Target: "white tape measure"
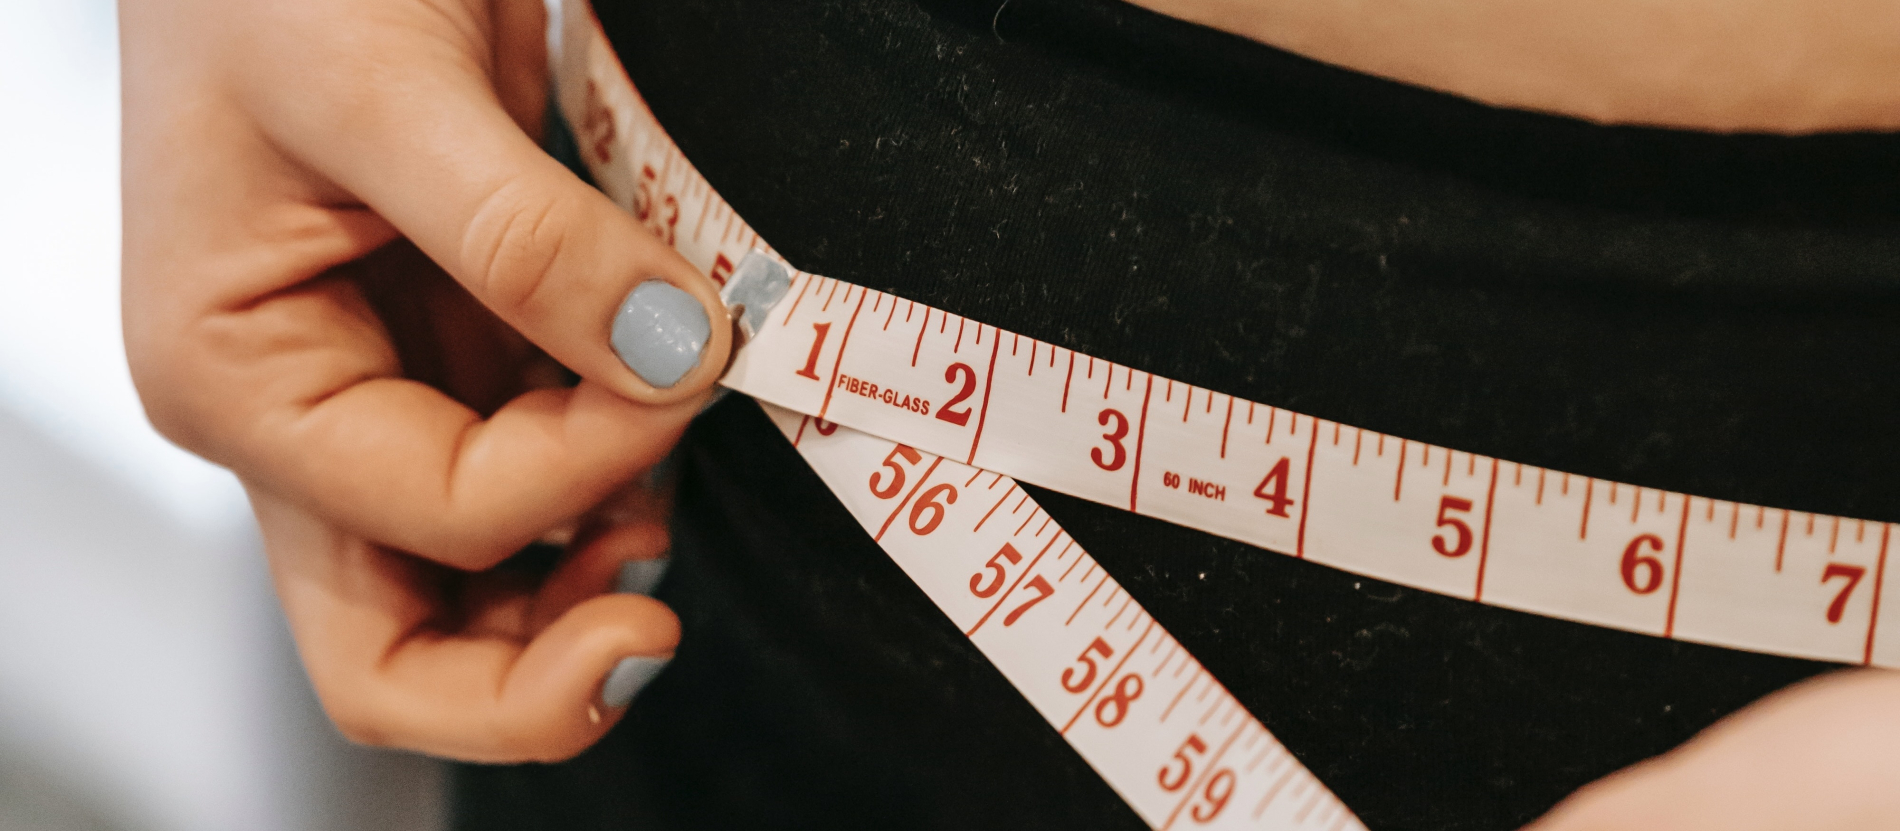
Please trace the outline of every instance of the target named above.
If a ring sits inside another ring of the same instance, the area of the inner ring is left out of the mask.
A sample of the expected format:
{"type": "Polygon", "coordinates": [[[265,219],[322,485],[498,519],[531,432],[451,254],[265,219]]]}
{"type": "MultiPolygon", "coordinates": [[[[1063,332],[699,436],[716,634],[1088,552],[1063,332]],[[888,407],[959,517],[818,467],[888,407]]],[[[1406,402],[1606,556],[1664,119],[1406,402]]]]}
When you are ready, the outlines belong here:
{"type": "MultiPolygon", "coordinates": [[[[1012,478],[1394,583],[1514,609],[1680,640],[1848,663],[1900,667],[1900,624],[1880,616],[1891,524],[1746,505],[1568,474],[1379,434],[1154,376],[842,281],[799,273],[768,315],[747,314],[751,337],[722,383],[756,398],[865,529],[1094,768],[1154,827],[1230,824],[1276,828],[1357,828],[1361,825],[1021,490],[1012,478]]],[[[745,263],[748,281],[782,263],[681,155],[634,89],[585,3],[565,0],[555,48],[561,103],[599,185],[691,261],[723,284],[745,263]]]]}

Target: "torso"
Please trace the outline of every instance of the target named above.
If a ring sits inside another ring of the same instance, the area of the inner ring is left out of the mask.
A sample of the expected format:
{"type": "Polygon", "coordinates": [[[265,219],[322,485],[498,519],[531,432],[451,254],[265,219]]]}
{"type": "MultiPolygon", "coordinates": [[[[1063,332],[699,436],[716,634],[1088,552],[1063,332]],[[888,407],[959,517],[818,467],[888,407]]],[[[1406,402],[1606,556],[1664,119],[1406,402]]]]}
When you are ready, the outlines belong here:
{"type": "MultiPolygon", "coordinates": [[[[729,0],[699,3],[599,1],[601,18],[655,114],[712,184],[792,263],[1191,384],[1409,438],[1647,487],[1881,520],[1900,520],[1900,492],[1886,486],[1900,446],[1886,424],[1900,400],[1887,368],[1900,362],[1900,141],[1891,136],[1742,137],[1624,128],[1503,109],[1366,76],[1101,0],[729,0]]],[[[736,397],[708,414],[688,438],[673,570],[659,594],[683,616],[680,655],[602,745],[569,765],[467,773],[468,828],[568,828],[548,817],[584,816],[578,827],[1139,828],[1137,820],[870,541],[757,412],[736,397]]],[[[1074,499],[1037,493],[1042,505],[1373,829],[1516,829],[1575,788],[1675,745],[1727,713],[1827,665],[1687,644],[1529,615],[1382,583],[1074,499]]]]}
{"type": "Polygon", "coordinates": [[[1580,3],[1527,0],[1344,0],[1132,0],[1136,5],[1241,35],[1327,63],[1497,105],[1560,114],[1597,122],[1722,131],[1786,133],[1895,129],[1900,118],[1900,4],[1878,0],[1819,3],[1802,0],[1602,0],[1580,3]]]}

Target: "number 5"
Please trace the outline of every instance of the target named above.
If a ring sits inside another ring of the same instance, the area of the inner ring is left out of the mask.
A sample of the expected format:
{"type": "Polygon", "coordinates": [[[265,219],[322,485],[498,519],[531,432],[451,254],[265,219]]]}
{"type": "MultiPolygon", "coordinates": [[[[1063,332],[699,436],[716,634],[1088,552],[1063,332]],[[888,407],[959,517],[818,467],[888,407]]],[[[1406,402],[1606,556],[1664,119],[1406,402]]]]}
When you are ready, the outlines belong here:
{"type": "Polygon", "coordinates": [[[1193,762],[1187,754],[1190,748],[1197,754],[1204,753],[1207,749],[1205,742],[1196,734],[1190,734],[1186,741],[1175,752],[1172,759],[1159,770],[1157,777],[1159,785],[1166,791],[1172,792],[1178,790],[1186,784],[1194,768],[1193,762]],[[1174,767],[1173,762],[1177,760],[1181,763],[1178,774],[1171,779],[1169,773],[1174,767]]]}
{"type": "Polygon", "coordinates": [[[1452,527],[1456,533],[1456,542],[1448,546],[1445,537],[1441,534],[1435,534],[1432,539],[1433,548],[1439,554],[1449,558],[1461,557],[1469,552],[1473,541],[1472,531],[1463,520],[1448,515],[1447,511],[1468,512],[1473,508],[1473,503],[1466,499],[1447,495],[1442,497],[1437,516],[1437,527],[1452,527]]]}
{"type": "Polygon", "coordinates": [[[905,468],[896,460],[900,455],[908,462],[915,464],[921,461],[921,453],[908,446],[899,443],[884,460],[883,467],[890,470],[890,478],[886,486],[880,487],[880,480],[883,470],[874,471],[870,476],[869,483],[872,494],[880,499],[888,499],[897,495],[901,490],[906,478],[905,468]]]}
{"type": "Polygon", "coordinates": [[[1098,673],[1098,667],[1091,653],[1098,653],[1105,659],[1113,656],[1113,649],[1105,640],[1098,636],[1076,659],[1084,665],[1085,671],[1077,678],[1074,667],[1066,668],[1061,677],[1062,686],[1068,691],[1074,693],[1083,693],[1091,687],[1098,673]]]}
{"type": "Polygon", "coordinates": [[[985,567],[987,571],[993,578],[986,586],[984,582],[986,571],[980,571],[972,575],[968,585],[975,597],[987,598],[996,594],[1007,578],[1005,566],[1000,561],[1005,559],[1012,564],[1021,562],[1021,555],[1012,544],[1005,542],[997,553],[990,558],[985,567]]]}

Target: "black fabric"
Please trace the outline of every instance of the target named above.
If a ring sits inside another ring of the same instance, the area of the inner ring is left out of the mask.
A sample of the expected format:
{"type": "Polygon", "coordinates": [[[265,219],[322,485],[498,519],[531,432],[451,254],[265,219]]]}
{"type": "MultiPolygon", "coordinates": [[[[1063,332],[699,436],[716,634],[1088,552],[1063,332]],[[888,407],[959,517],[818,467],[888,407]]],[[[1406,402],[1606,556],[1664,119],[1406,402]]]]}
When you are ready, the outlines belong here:
{"type": "MultiPolygon", "coordinates": [[[[794,263],[1145,370],[1334,420],[1503,458],[1707,496],[1886,520],[1900,519],[1900,495],[1887,478],[1900,446],[1887,426],[1900,401],[1887,369],[1900,363],[1898,139],[1887,134],[1783,138],[1612,128],[1484,106],[1336,69],[1104,0],[709,0],[694,3],[602,2],[597,11],[654,112],[713,185],[794,263]]],[[[748,402],[730,401],[688,435],[673,570],[660,593],[686,621],[680,656],[605,743],[568,765],[463,769],[458,775],[458,828],[778,827],[1135,828],[1137,821],[853,524],[748,402]]],[[[1368,580],[1039,490],[1044,507],[1374,829],[1509,829],[1533,818],[1580,785],[1675,745],[1730,711],[1827,665],[1678,643],[1494,609],[1368,580]]]]}

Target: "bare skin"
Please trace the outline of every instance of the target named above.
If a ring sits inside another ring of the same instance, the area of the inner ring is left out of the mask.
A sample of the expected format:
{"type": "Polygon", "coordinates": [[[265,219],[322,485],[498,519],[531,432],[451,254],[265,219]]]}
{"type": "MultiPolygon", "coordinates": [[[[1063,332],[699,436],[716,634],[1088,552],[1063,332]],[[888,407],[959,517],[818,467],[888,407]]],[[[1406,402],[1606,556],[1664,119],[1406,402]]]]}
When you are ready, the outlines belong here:
{"type": "Polygon", "coordinates": [[[626,486],[662,458],[704,401],[729,348],[728,327],[717,326],[699,365],[669,389],[654,389],[623,365],[607,343],[613,311],[636,283],[663,278],[698,298],[715,322],[725,318],[711,282],[537,147],[546,88],[541,0],[312,0],[295,3],[129,0],[122,5],[124,149],[124,321],[131,369],[153,424],[174,441],[238,473],[255,504],[280,595],[307,668],[329,714],[350,738],[468,760],[505,761],[566,759],[599,739],[620,714],[598,699],[603,678],[622,657],[670,655],[679,635],[673,612],[647,597],[607,594],[619,563],[665,552],[663,517],[655,510],[616,510],[617,526],[597,521],[545,584],[484,570],[553,529],[571,526],[611,497],[655,501],[626,486]],[[559,388],[551,357],[585,378],[576,389],[559,388]]]}
{"type": "MultiPolygon", "coordinates": [[[[665,553],[665,497],[639,485],[701,405],[730,345],[719,325],[699,366],[670,389],[653,389],[621,364],[606,343],[612,309],[638,281],[664,278],[721,314],[708,280],[535,147],[546,86],[541,0],[123,0],[125,315],[130,366],[154,424],[176,442],[236,471],[252,496],[285,610],[316,689],[338,727],[357,741],[491,762],[570,758],[600,738],[620,715],[599,700],[602,678],[624,656],[668,656],[680,637],[672,611],[645,597],[607,594],[619,564],[665,553]],[[565,560],[545,580],[491,568],[528,541],[579,524],[565,560]],[[585,379],[572,390],[548,383],[558,361],[585,379]]],[[[1862,0],[1832,5],[1786,0],[1616,0],[1587,4],[1494,0],[1297,3],[1292,0],[1143,0],[1144,5],[1344,66],[1489,102],[1609,122],[1779,132],[1899,127],[1900,7],[1862,0]]],[[[1799,687],[1741,712],[1680,750],[1589,787],[1534,827],[1539,831],[1900,828],[1900,679],[1862,671],[1799,687]]]]}
{"type": "Polygon", "coordinates": [[[1603,779],[1578,792],[1527,831],[1886,831],[1900,826],[1900,674],[1887,671],[1846,671],[1800,685],[1767,698],[1707,730],[1677,750],[1603,779]]]}
{"type": "Polygon", "coordinates": [[[1786,133],[1900,129],[1900,5],[1884,0],[1594,0],[1580,3],[1551,0],[1132,0],[1136,5],[1231,32],[1338,66],[1507,107],[1548,112],[1599,122],[1717,131],[1786,133]]]}

